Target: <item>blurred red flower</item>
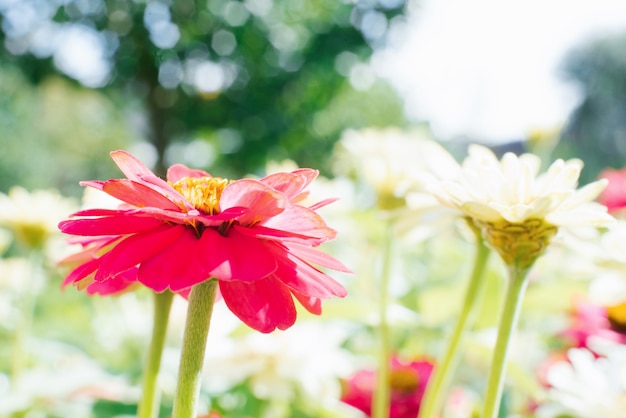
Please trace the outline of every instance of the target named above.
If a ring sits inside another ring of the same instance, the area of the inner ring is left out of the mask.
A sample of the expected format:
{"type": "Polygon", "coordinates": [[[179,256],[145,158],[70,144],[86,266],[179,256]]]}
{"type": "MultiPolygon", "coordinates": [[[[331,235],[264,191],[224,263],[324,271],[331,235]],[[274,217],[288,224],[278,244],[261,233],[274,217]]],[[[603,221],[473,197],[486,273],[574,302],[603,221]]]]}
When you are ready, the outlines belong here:
{"type": "Polygon", "coordinates": [[[598,198],[599,202],[607,207],[609,212],[614,213],[626,207],[626,168],[618,170],[609,168],[604,170],[599,174],[599,178],[604,178],[610,180],[607,186],[598,198]]]}
{"type": "Polygon", "coordinates": [[[230,181],[178,164],[169,167],[166,181],[158,177],[133,156],[123,151],[114,151],[110,155],[127,178],[104,181],[84,181],[81,185],[96,188],[124,202],[118,209],[89,209],[78,212],[59,224],[60,231],[74,236],[73,241],[83,245],[83,251],[63,261],[77,265],[66,278],[64,284],[74,284],[92,294],[108,294],[118,292],[140,283],[157,292],[169,290],[185,293],[193,286],[211,278],[218,279],[220,293],[230,310],[251,327],[263,332],[289,328],[296,320],[294,297],[311,313],[321,314],[321,299],[346,296],[346,290],[336,281],[313,265],[349,273],[348,268],[332,257],[314,248],[335,237],[336,232],[328,226],[316,210],[334,200],[328,199],[308,207],[300,204],[309,192],[305,190],[318,174],[317,170],[305,169],[273,174],[259,180],[245,179],[230,181]]]}
{"type": "MultiPolygon", "coordinates": [[[[389,418],[413,418],[417,416],[426,387],[434,366],[433,362],[425,360],[408,362],[402,362],[396,357],[392,357],[390,375],[390,409],[389,418]]],[[[361,370],[344,382],[344,388],[341,400],[346,403],[362,411],[370,417],[372,412],[372,400],[376,385],[376,371],[370,370],[361,370]]]]}

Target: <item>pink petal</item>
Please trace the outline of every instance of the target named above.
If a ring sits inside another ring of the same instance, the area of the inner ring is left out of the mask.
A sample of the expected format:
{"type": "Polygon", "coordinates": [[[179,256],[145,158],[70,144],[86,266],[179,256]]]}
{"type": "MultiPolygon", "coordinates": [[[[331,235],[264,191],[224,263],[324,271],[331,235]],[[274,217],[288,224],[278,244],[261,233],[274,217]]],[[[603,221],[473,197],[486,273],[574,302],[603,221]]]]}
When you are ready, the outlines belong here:
{"type": "Polygon", "coordinates": [[[168,181],[174,183],[184,178],[185,178],[213,177],[205,171],[197,169],[191,169],[184,165],[180,164],[173,164],[167,171],[167,177],[166,175],[168,181]]]}
{"type": "Polygon", "coordinates": [[[237,280],[245,282],[251,282],[261,280],[276,271],[277,265],[274,255],[263,242],[255,238],[240,233],[235,229],[229,230],[227,236],[223,236],[214,229],[208,228],[203,231],[201,239],[201,252],[200,256],[210,277],[214,277],[220,280],[237,280]]]}
{"type": "Polygon", "coordinates": [[[288,173],[282,172],[269,175],[259,180],[263,183],[285,194],[290,201],[297,197],[299,193],[303,190],[317,177],[319,173],[317,170],[309,169],[301,169],[288,173]]]}
{"type": "MultiPolygon", "coordinates": [[[[295,257],[285,252],[281,255],[277,254],[278,268],[274,276],[288,287],[305,296],[310,296],[318,298],[330,298],[334,296],[344,297],[347,293],[346,289],[340,284],[332,278],[324,273],[295,257]]],[[[282,251],[276,245],[275,253],[282,251]]]]}
{"type": "Polygon", "coordinates": [[[142,178],[149,177],[155,177],[157,176],[140,161],[126,151],[119,150],[117,151],[113,151],[109,154],[116,164],[129,180],[141,181],[142,178]]]}
{"type": "Polygon", "coordinates": [[[309,209],[313,210],[317,210],[339,200],[339,198],[328,198],[309,206],[309,209]]]}
{"type": "Polygon", "coordinates": [[[321,315],[322,311],[322,303],[321,299],[300,294],[292,290],[293,295],[300,303],[306,310],[315,315],[321,315]]]}
{"type": "Polygon", "coordinates": [[[169,288],[176,291],[186,288],[203,281],[209,279],[199,249],[199,241],[195,234],[191,229],[187,229],[177,240],[171,243],[162,251],[152,258],[142,263],[139,268],[138,278],[141,283],[157,292],[161,292],[169,288]]]}
{"type": "Polygon", "coordinates": [[[243,179],[232,182],[225,187],[220,198],[220,208],[223,210],[234,207],[238,207],[251,208],[250,212],[245,214],[237,219],[243,225],[261,222],[267,218],[274,216],[282,212],[287,204],[287,198],[282,194],[256,180],[247,179],[243,179]]]}
{"type": "Polygon", "coordinates": [[[100,263],[100,259],[92,259],[80,265],[70,272],[64,280],[62,286],[64,287],[70,284],[78,282],[82,280],[94,272],[98,267],[100,263]]]}
{"type": "Polygon", "coordinates": [[[72,244],[79,244],[83,245],[83,249],[60,260],[57,264],[61,266],[66,265],[74,266],[85,262],[94,258],[98,258],[98,255],[106,251],[105,247],[110,246],[112,248],[114,243],[123,237],[118,236],[103,236],[96,239],[92,237],[73,237],[67,241],[72,244]],[[79,242],[81,238],[82,238],[84,242],[79,242]]]}
{"type": "Polygon", "coordinates": [[[263,226],[279,230],[283,230],[318,239],[318,243],[333,239],[336,235],[336,231],[328,227],[322,217],[314,211],[305,207],[297,205],[289,205],[283,212],[269,219],[262,224],[263,226]]]}
{"type": "Polygon", "coordinates": [[[99,216],[116,216],[125,214],[130,212],[126,210],[112,209],[99,209],[95,208],[93,209],[87,209],[79,211],[71,215],[71,217],[84,216],[90,217],[99,216]]]}
{"type": "Polygon", "coordinates": [[[125,239],[118,244],[110,251],[101,257],[101,264],[94,279],[98,281],[108,280],[129,269],[153,257],[177,240],[188,230],[182,226],[172,226],[163,224],[160,228],[133,235],[125,239]]]}
{"type": "Polygon", "coordinates": [[[232,312],[250,327],[264,333],[269,333],[277,328],[284,330],[293,325],[296,319],[296,309],[290,291],[279,282],[271,278],[267,278],[250,283],[246,283],[238,281],[219,281],[220,290],[226,304],[232,312]]]}
{"type": "Polygon", "coordinates": [[[164,224],[160,220],[148,217],[121,215],[122,216],[115,216],[91,219],[76,219],[63,221],[59,223],[59,227],[62,232],[67,234],[92,236],[105,235],[121,235],[141,232],[156,228],[164,224]]]}
{"type": "Polygon", "coordinates": [[[145,185],[160,193],[175,202],[183,204],[188,209],[194,208],[181,194],[165,181],[158,177],[142,163],[130,154],[124,151],[119,150],[110,153],[111,157],[128,179],[145,185]]]}
{"type": "Polygon", "coordinates": [[[338,260],[328,254],[311,247],[297,243],[291,242],[283,244],[288,248],[290,253],[301,259],[323,267],[346,273],[353,273],[350,269],[338,260]]]}
{"type": "Polygon", "coordinates": [[[94,188],[98,190],[102,190],[103,187],[105,182],[99,181],[93,180],[95,181],[81,181],[80,180],[79,185],[83,186],[90,187],[94,188]]]}
{"type": "Polygon", "coordinates": [[[138,285],[137,278],[137,268],[133,268],[115,277],[102,282],[94,282],[88,285],[85,290],[88,295],[112,295],[119,294],[128,290],[132,286],[138,285]]]}
{"type": "Polygon", "coordinates": [[[207,226],[217,226],[223,223],[241,217],[243,214],[251,212],[249,208],[239,207],[232,207],[227,209],[217,214],[213,215],[209,215],[199,214],[196,219],[200,222],[207,226]]]}
{"type": "Polygon", "coordinates": [[[127,212],[127,213],[149,215],[150,217],[164,221],[187,225],[195,225],[200,223],[206,226],[213,227],[218,226],[224,223],[235,219],[250,210],[246,208],[230,208],[222,212],[215,215],[205,215],[194,209],[187,212],[179,212],[151,207],[147,207],[127,212]]]}
{"type": "Polygon", "coordinates": [[[135,206],[140,207],[147,207],[145,206],[155,207],[166,210],[181,211],[180,207],[157,191],[143,184],[124,179],[119,180],[110,180],[105,183],[102,190],[108,194],[118,199],[135,206]]]}
{"type": "Polygon", "coordinates": [[[287,241],[291,242],[294,240],[312,245],[311,242],[316,243],[320,240],[316,238],[312,238],[308,236],[293,233],[289,231],[279,230],[271,228],[267,228],[261,225],[256,225],[249,227],[243,227],[235,224],[231,228],[245,235],[270,240],[275,240],[283,242],[287,241]]]}

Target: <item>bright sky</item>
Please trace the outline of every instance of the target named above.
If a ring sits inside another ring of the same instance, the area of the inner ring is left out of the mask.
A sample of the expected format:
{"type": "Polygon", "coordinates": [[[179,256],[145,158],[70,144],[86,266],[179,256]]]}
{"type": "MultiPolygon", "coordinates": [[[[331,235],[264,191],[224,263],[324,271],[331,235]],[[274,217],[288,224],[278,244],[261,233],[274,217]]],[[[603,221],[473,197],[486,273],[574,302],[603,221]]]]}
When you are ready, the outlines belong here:
{"type": "Polygon", "coordinates": [[[429,120],[438,138],[447,139],[460,135],[470,135],[473,139],[489,142],[503,142],[524,138],[531,128],[550,128],[563,123],[579,98],[575,86],[559,81],[558,68],[565,53],[571,48],[592,37],[626,31],[626,1],[619,0],[420,0],[420,5],[412,8],[406,33],[397,33],[395,49],[375,55],[373,62],[378,72],[390,80],[405,95],[408,116],[420,120],[429,120]]]}

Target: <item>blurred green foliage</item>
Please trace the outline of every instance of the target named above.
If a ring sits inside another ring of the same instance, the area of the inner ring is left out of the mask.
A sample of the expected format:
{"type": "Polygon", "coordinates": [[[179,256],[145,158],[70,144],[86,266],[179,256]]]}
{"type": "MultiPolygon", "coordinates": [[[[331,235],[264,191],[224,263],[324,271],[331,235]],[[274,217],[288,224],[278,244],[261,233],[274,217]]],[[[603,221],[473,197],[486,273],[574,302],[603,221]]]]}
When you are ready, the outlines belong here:
{"type": "Polygon", "coordinates": [[[581,102],[570,117],[555,152],[556,156],[569,158],[573,157],[582,158],[585,163],[585,169],[581,176],[581,183],[586,183],[595,179],[601,170],[607,167],[620,168],[626,166],[626,56],[623,49],[626,44],[626,34],[621,34],[595,39],[571,51],[563,64],[563,72],[566,79],[578,85],[581,95],[581,102]]]}
{"type": "Polygon", "coordinates": [[[161,174],[172,162],[183,162],[230,177],[259,172],[268,160],[294,159],[298,164],[328,170],[327,156],[344,128],[404,123],[402,103],[389,86],[367,73],[351,83],[376,47],[384,45],[386,32],[395,20],[402,19],[404,0],[314,1],[295,0],[291,1],[183,0],[173,2],[118,0],[76,0],[67,2],[22,0],[0,6],[1,33],[0,66],[0,141],[3,148],[0,191],[18,182],[26,187],[56,186],[67,191],[66,181],[73,185],[79,179],[104,177],[115,168],[104,160],[107,151],[147,140],[156,148],[155,170],[161,174]]]}
{"type": "Polygon", "coordinates": [[[58,188],[64,193],[76,195],[79,191],[78,180],[105,178],[117,172],[114,165],[105,160],[109,150],[125,147],[132,141],[134,136],[127,119],[129,108],[125,108],[126,112],[112,100],[94,91],[78,87],[57,76],[45,78],[37,87],[29,84],[17,67],[0,64],[0,163],[0,190],[5,191],[17,184],[30,190],[54,187],[58,188]]]}

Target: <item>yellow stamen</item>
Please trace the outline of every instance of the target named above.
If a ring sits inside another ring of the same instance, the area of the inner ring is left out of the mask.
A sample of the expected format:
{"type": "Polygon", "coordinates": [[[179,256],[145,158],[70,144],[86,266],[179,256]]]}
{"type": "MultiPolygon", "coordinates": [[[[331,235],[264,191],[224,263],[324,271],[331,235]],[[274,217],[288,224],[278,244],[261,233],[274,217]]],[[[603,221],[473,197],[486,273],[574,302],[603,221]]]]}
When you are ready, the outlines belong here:
{"type": "Polygon", "coordinates": [[[194,178],[186,177],[171,185],[188,200],[196,209],[205,214],[214,215],[220,212],[220,208],[219,204],[221,195],[223,190],[228,184],[230,180],[214,177],[200,177],[194,178]]]}

